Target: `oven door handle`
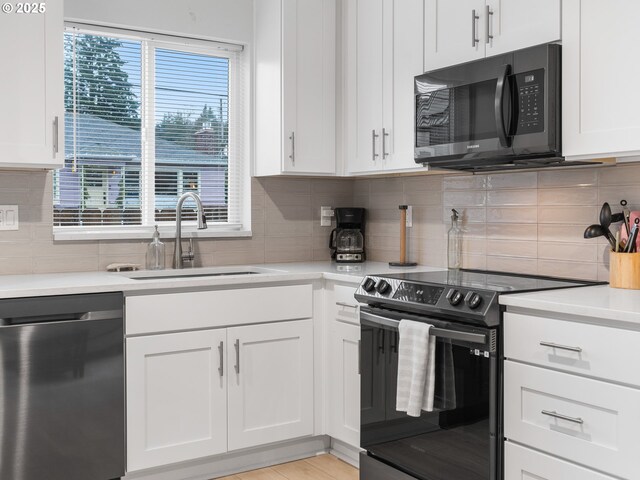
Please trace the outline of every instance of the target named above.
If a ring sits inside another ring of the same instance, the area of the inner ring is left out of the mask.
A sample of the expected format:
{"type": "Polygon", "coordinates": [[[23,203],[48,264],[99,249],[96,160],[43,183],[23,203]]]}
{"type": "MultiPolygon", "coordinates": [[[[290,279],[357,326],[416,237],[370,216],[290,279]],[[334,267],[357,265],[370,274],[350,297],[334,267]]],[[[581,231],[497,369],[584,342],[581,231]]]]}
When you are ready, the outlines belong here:
{"type": "MultiPolygon", "coordinates": [[[[476,344],[486,344],[487,340],[487,336],[484,334],[473,333],[432,327],[429,333],[437,337],[468,342],[476,344]]],[[[400,321],[361,311],[360,316],[361,320],[365,320],[372,323],[397,329],[400,321]]]]}
{"type": "Polygon", "coordinates": [[[501,73],[497,80],[494,106],[497,132],[501,146],[506,148],[511,147],[510,128],[505,127],[504,115],[503,111],[504,93],[505,87],[508,87],[508,76],[511,72],[511,66],[507,64],[508,65],[503,65],[501,73]]]}

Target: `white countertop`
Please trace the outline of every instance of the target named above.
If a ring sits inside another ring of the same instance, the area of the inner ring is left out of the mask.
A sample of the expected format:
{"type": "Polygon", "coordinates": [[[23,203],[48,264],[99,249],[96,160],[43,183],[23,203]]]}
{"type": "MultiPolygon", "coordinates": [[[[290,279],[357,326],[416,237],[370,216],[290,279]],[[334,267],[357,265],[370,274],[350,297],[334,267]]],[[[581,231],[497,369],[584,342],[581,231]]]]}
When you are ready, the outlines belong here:
{"type": "Polygon", "coordinates": [[[623,322],[640,326],[640,290],[631,290],[611,288],[607,285],[582,287],[531,293],[504,295],[500,296],[500,303],[509,307],[515,307],[539,310],[577,316],[589,317],[605,324],[609,321],[623,322]]]}
{"type": "Polygon", "coordinates": [[[336,264],[332,262],[304,262],[297,263],[249,265],[187,269],[183,270],[145,271],[115,273],[103,272],[91,272],[27,275],[8,275],[0,276],[0,298],[10,298],[123,291],[130,292],[149,290],[180,289],[295,281],[315,280],[325,278],[331,280],[358,284],[364,276],[371,274],[435,271],[443,269],[423,266],[408,268],[390,268],[387,263],[375,262],[366,262],[362,264],[336,264]],[[186,271],[192,274],[203,274],[234,271],[258,271],[260,275],[214,276],[206,276],[179,278],[161,278],[146,280],[137,280],[129,277],[136,276],[146,276],[180,274],[186,271]]]}

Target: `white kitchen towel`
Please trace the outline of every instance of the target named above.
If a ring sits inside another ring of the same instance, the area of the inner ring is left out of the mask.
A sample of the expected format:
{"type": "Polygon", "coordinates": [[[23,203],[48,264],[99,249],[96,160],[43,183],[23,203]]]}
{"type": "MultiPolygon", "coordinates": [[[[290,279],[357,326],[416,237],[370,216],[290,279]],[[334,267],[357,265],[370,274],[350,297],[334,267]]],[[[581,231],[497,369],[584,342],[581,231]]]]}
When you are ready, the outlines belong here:
{"type": "Polygon", "coordinates": [[[419,417],[422,410],[433,411],[435,383],[435,337],[429,333],[432,325],[420,322],[401,320],[399,326],[398,368],[396,406],[396,410],[406,412],[408,416],[419,417]]]}

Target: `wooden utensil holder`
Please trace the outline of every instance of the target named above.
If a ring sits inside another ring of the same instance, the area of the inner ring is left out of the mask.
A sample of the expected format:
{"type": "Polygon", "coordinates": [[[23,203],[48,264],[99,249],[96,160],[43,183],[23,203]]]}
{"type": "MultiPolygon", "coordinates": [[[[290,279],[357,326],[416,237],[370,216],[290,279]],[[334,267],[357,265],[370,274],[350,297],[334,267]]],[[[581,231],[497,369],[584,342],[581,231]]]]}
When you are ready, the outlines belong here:
{"type": "Polygon", "coordinates": [[[614,288],[629,289],[640,289],[640,253],[622,253],[610,252],[610,286],[614,288]]]}

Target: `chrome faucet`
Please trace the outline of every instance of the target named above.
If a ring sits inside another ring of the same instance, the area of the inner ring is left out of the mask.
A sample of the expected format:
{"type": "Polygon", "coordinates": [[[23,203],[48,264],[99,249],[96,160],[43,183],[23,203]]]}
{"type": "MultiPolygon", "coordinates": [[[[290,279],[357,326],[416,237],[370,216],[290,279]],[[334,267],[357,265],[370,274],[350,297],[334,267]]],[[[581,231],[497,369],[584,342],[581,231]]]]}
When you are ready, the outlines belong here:
{"type": "Polygon", "coordinates": [[[189,198],[191,198],[195,201],[197,209],[198,229],[207,229],[206,219],[200,197],[195,192],[187,192],[182,195],[178,201],[176,209],[176,232],[173,267],[176,269],[183,269],[185,261],[191,262],[194,260],[193,239],[190,239],[189,251],[184,255],[182,251],[182,238],[181,234],[182,212],[183,203],[189,198]]]}

